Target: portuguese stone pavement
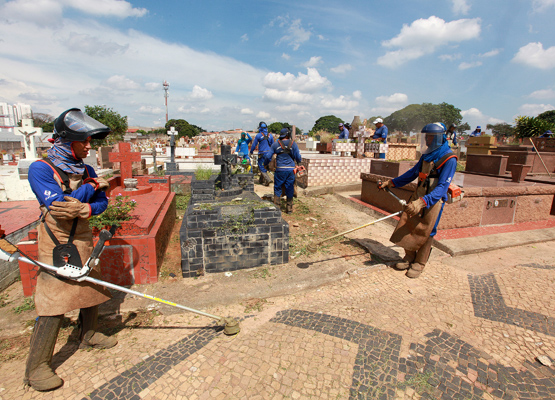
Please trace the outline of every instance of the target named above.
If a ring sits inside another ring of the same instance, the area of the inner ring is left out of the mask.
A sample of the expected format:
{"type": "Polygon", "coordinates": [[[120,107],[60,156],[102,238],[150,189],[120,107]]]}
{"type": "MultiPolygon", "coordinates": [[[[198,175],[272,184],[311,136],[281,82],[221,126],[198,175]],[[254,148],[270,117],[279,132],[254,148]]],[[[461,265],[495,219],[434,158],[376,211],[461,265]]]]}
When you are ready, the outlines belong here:
{"type": "Polygon", "coordinates": [[[421,279],[409,280],[402,273],[382,264],[356,272],[339,281],[292,295],[270,298],[259,307],[247,311],[238,303],[206,310],[217,315],[240,316],[242,329],[237,336],[227,337],[206,318],[190,314],[160,315],[148,326],[125,329],[118,334],[119,344],[113,349],[102,351],[73,350],[68,354],[58,342],[53,362],[57,372],[65,381],[64,387],[49,393],[40,393],[22,386],[23,360],[7,361],[1,366],[0,399],[353,399],[555,399],[555,368],[537,361],[539,355],[555,361],[555,263],[520,263],[479,273],[457,268],[432,258],[421,279]]]}

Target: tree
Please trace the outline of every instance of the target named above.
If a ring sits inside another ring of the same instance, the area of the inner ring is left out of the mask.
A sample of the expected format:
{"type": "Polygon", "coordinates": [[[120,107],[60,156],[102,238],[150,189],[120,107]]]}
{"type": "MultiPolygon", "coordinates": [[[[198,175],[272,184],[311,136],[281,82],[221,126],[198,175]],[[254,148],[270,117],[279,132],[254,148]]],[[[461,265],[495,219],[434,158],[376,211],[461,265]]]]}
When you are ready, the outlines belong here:
{"type": "Polygon", "coordinates": [[[128,128],[127,116],[122,116],[111,108],[108,108],[104,106],[93,106],[85,105],[85,113],[89,116],[109,127],[112,132],[103,140],[96,139],[91,142],[92,147],[96,149],[101,146],[114,144],[123,141],[123,137],[128,128]]]}
{"type": "Polygon", "coordinates": [[[471,130],[471,129],[470,125],[466,122],[463,123],[458,125],[457,126],[456,130],[459,134],[463,134],[466,131],[471,130]]]}
{"type": "Polygon", "coordinates": [[[499,140],[503,138],[504,137],[510,137],[515,135],[515,128],[509,124],[505,123],[501,123],[497,124],[487,124],[486,128],[492,130],[493,136],[494,136],[499,140]]]}
{"type": "Polygon", "coordinates": [[[550,110],[542,113],[537,116],[538,119],[544,120],[552,123],[555,124],[555,110],[550,110]]]}
{"type": "Polygon", "coordinates": [[[436,122],[442,122],[447,126],[454,124],[458,125],[462,119],[459,109],[450,104],[444,102],[440,104],[425,103],[421,104],[413,104],[409,105],[404,108],[393,113],[389,116],[384,118],[384,122],[390,131],[401,131],[408,134],[415,131],[419,132],[425,124],[436,122]]]}
{"type": "Polygon", "coordinates": [[[313,134],[321,130],[331,133],[337,132],[339,123],[343,122],[341,119],[333,115],[327,115],[329,116],[320,117],[315,123],[311,131],[313,134]]]}
{"type": "Polygon", "coordinates": [[[166,130],[169,131],[171,127],[174,127],[177,132],[178,130],[178,138],[186,136],[190,138],[194,137],[203,132],[203,129],[195,125],[189,124],[186,120],[182,119],[170,119],[165,126],[166,130]]]}
{"type": "Polygon", "coordinates": [[[516,123],[515,132],[516,137],[521,138],[539,136],[547,130],[555,130],[555,123],[550,122],[544,119],[541,119],[537,117],[519,116],[515,120],[516,123]]]}

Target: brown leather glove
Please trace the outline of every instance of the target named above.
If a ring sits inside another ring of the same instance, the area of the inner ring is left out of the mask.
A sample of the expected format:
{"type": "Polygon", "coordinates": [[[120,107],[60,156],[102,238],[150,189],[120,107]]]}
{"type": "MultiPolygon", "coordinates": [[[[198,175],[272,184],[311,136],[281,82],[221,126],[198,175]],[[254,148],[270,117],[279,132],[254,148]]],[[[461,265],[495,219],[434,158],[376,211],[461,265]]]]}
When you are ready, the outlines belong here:
{"type": "Polygon", "coordinates": [[[106,191],[110,186],[107,180],[101,177],[96,177],[98,178],[95,178],[98,184],[98,186],[97,190],[106,191]]]}
{"type": "Polygon", "coordinates": [[[385,190],[385,188],[389,187],[393,187],[392,181],[391,180],[388,180],[384,181],[378,181],[377,184],[379,190],[385,190]]]}
{"type": "Polygon", "coordinates": [[[91,214],[91,209],[89,203],[82,203],[76,199],[68,196],[64,197],[65,202],[53,201],[49,208],[50,213],[54,218],[59,219],[89,218],[91,214]]]}
{"type": "Polygon", "coordinates": [[[406,212],[409,217],[412,217],[418,214],[426,205],[426,204],[422,198],[419,198],[407,204],[404,211],[406,212]]]}

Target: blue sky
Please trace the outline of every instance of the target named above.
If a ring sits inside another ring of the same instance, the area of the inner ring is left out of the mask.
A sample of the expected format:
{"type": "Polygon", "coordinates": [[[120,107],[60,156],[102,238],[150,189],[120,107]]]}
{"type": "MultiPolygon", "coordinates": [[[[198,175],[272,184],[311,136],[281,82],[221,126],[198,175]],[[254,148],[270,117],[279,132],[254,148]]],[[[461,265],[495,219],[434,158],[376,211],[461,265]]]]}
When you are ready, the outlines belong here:
{"type": "Polygon", "coordinates": [[[308,131],[319,117],[332,114],[350,122],[356,114],[364,119],[379,115],[384,117],[409,104],[448,102],[462,110],[463,120],[472,126],[503,122],[513,123],[517,115],[536,115],[555,106],[555,0],[479,0],[302,1],[239,1],[207,0],[203,1],[37,0],[0,0],[0,102],[31,104],[33,111],[57,115],[68,108],[89,105],[105,105],[128,117],[130,126],[162,126],[165,122],[163,80],[170,83],[168,106],[169,118],[182,118],[207,130],[254,129],[260,120],[288,122],[308,131]]]}

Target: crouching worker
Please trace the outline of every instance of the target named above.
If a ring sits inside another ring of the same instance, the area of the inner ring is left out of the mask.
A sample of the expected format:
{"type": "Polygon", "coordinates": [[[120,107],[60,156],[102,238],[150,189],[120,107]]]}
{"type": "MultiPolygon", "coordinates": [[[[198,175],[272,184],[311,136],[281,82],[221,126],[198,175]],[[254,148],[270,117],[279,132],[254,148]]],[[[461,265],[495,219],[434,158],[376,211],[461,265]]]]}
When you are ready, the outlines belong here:
{"type": "MultiPolygon", "coordinates": [[[[66,262],[81,267],[89,257],[93,248],[93,235],[88,223],[88,217],[105,212],[108,200],[104,191],[108,188],[108,181],[97,177],[93,168],[82,163],[91,148],[90,139],[103,139],[110,133],[110,129],[76,108],[64,112],[54,122],[53,146],[47,152],[49,158],[35,162],[30,166],[28,177],[32,189],[40,205],[41,221],[38,227],[38,261],[60,267],[66,262]],[[74,244],[62,252],[59,245],[74,244]]],[[[63,385],[63,381],[53,371],[50,365],[59,330],[65,313],[79,308],[80,338],[80,348],[111,348],[117,344],[117,340],[97,332],[98,305],[110,299],[111,295],[106,288],[87,282],[80,282],[59,278],[44,269],[38,273],[35,295],[35,304],[38,315],[31,338],[29,355],[27,360],[24,383],[40,391],[52,390],[63,385]]],[[[88,275],[95,278],[101,278],[97,265],[88,275]]]]}
{"type": "Polygon", "coordinates": [[[273,144],[265,155],[265,164],[267,165],[271,160],[273,155],[276,154],[276,169],[274,179],[274,204],[279,208],[281,203],[282,185],[284,185],[287,199],[286,213],[290,214],[293,210],[293,203],[294,191],[295,175],[294,171],[296,164],[302,161],[301,155],[297,145],[291,138],[291,132],[289,128],[283,128],[280,132],[279,140],[273,144]]]}
{"type": "Polygon", "coordinates": [[[445,127],[439,123],[427,124],[422,130],[422,157],[413,168],[397,178],[378,183],[378,189],[384,189],[388,187],[401,187],[418,178],[417,189],[412,195],[390,239],[394,243],[405,249],[405,255],[402,262],[396,264],[395,268],[401,270],[407,270],[406,275],[410,278],[417,278],[422,272],[429,258],[433,241],[447,196],[448,187],[452,181],[457,165],[457,159],[450,149],[445,133],[445,127]]]}

